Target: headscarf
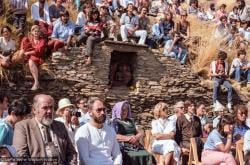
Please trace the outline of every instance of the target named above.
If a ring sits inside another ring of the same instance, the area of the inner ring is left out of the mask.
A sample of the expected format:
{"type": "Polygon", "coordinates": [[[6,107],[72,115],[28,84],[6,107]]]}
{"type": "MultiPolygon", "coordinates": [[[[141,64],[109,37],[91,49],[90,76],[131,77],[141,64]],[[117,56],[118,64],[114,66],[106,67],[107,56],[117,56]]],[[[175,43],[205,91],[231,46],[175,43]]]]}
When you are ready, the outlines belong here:
{"type": "Polygon", "coordinates": [[[124,104],[127,104],[128,106],[128,118],[131,118],[131,107],[128,101],[122,101],[117,103],[113,106],[112,111],[112,120],[118,118],[116,119],[121,119],[122,108],[124,104]]]}

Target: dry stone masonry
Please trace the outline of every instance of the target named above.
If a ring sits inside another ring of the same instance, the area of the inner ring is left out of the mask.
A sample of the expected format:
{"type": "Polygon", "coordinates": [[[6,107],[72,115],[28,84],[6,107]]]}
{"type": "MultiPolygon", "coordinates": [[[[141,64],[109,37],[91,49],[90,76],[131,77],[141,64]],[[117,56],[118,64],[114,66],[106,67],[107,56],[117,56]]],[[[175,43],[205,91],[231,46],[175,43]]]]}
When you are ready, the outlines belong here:
{"type": "MultiPolygon", "coordinates": [[[[54,53],[47,63],[48,65],[47,69],[41,68],[41,83],[42,89],[35,92],[29,90],[32,85],[32,80],[27,76],[20,76],[20,70],[9,85],[6,81],[1,83],[1,90],[6,93],[12,98],[17,98],[21,96],[28,97],[32,103],[31,98],[37,93],[41,92],[50,94],[55,97],[57,102],[60,98],[69,97],[72,101],[78,96],[97,96],[102,98],[109,104],[108,107],[112,107],[115,102],[126,99],[130,101],[132,105],[132,110],[137,123],[144,126],[149,126],[153,116],[151,109],[160,101],[164,101],[170,105],[169,113],[171,113],[173,105],[178,101],[189,99],[196,102],[202,102],[209,106],[212,101],[212,90],[202,86],[200,78],[187,66],[180,65],[174,58],[165,57],[159,53],[155,53],[148,49],[142,46],[120,43],[122,42],[107,42],[96,45],[92,66],[84,66],[85,47],[78,48],[74,47],[67,53],[54,53]],[[126,56],[135,56],[133,63],[134,70],[133,75],[133,86],[129,87],[121,86],[109,88],[110,61],[112,52],[122,52],[126,56]]],[[[237,96],[233,99],[237,102],[245,99],[237,96]]]]}

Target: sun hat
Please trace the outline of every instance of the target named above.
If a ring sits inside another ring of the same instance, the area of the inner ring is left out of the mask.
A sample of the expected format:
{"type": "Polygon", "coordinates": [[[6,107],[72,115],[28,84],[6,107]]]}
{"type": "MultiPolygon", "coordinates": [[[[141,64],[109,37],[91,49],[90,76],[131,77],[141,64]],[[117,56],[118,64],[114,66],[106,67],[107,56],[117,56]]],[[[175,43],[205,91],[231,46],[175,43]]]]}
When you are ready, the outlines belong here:
{"type": "Polygon", "coordinates": [[[68,98],[62,98],[64,99],[60,99],[58,103],[58,107],[57,111],[63,110],[62,109],[67,107],[74,106],[70,101],[68,98]]]}

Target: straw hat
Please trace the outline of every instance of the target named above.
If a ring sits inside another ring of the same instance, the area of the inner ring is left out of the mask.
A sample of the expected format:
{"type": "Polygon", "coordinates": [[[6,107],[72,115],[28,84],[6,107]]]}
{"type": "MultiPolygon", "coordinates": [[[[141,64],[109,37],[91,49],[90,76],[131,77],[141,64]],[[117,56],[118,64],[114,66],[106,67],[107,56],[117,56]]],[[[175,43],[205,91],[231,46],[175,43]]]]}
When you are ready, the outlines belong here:
{"type": "Polygon", "coordinates": [[[221,112],[225,110],[225,107],[218,101],[216,101],[214,108],[214,112],[221,112]]]}
{"type": "Polygon", "coordinates": [[[67,107],[74,106],[70,101],[68,98],[64,98],[60,100],[59,99],[58,105],[58,107],[57,111],[63,110],[62,109],[67,107]]]}

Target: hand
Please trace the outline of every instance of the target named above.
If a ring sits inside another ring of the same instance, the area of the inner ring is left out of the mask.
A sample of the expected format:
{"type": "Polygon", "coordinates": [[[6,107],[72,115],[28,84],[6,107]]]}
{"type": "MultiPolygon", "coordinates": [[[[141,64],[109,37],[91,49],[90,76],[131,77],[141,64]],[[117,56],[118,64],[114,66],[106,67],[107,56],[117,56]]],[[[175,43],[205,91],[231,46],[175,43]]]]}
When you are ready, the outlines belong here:
{"type": "Polygon", "coordinates": [[[128,29],[128,33],[131,35],[134,35],[132,34],[136,31],[133,29],[128,29]]]}
{"type": "Polygon", "coordinates": [[[128,141],[132,144],[136,144],[137,143],[137,139],[136,136],[131,136],[130,140],[128,141]]]}

